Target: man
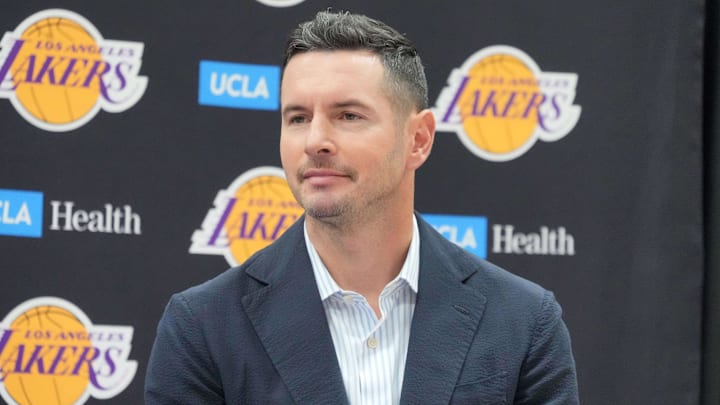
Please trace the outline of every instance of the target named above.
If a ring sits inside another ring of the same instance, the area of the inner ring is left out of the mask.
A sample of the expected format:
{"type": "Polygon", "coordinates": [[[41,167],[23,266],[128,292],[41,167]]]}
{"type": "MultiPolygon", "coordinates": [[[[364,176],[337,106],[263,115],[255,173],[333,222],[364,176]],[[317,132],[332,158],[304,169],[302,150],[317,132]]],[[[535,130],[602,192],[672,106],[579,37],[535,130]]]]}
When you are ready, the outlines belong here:
{"type": "Polygon", "coordinates": [[[290,187],[307,214],[271,245],[242,264],[201,285],[173,296],[160,322],[146,377],[147,404],[286,404],[420,404],[471,403],[573,404],[578,402],[575,371],[568,333],[552,293],[483,261],[448,242],[413,212],[414,175],[430,154],[436,122],[427,107],[427,86],[421,62],[410,42],[395,30],[366,16],[321,11],[313,20],[300,25],[288,39],[281,91],[281,159],[290,187]]]}

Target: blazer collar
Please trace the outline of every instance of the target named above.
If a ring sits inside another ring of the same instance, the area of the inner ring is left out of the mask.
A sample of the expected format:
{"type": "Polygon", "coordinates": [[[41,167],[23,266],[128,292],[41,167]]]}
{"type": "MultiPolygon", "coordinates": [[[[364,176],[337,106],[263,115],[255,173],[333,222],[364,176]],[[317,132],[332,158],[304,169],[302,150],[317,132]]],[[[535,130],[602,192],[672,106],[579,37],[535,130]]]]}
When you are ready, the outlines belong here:
{"type": "Polygon", "coordinates": [[[485,308],[486,297],[464,283],[478,270],[466,258],[466,253],[437,233],[429,224],[418,217],[421,242],[420,249],[420,268],[418,294],[412,323],[400,404],[427,403],[449,403],[468,351],[474,338],[485,308]]]}
{"type": "MultiPolygon", "coordinates": [[[[246,273],[266,286],[242,298],[243,306],[275,367],[297,403],[348,403],[331,336],[303,237],[304,216],[290,228],[265,252],[247,265],[246,273]]],[[[418,294],[412,323],[400,404],[423,403],[448,403],[483,314],[487,298],[464,283],[477,271],[469,260],[465,263],[465,253],[451,254],[461,249],[445,239],[416,214],[420,236],[420,264],[418,294]]]]}
{"type": "Polygon", "coordinates": [[[285,232],[275,245],[248,265],[245,272],[266,286],[242,298],[244,308],[278,373],[290,392],[294,402],[310,404],[328,403],[341,404],[348,402],[333,343],[303,238],[301,219],[285,232]]]}

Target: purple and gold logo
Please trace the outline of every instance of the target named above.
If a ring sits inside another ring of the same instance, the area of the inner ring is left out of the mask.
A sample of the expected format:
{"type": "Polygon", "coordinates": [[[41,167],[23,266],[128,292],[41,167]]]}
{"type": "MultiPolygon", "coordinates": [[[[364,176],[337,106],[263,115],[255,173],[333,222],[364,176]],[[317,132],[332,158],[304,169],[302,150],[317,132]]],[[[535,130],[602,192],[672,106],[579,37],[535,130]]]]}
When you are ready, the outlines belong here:
{"type": "Polygon", "coordinates": [[[491,161],[507,161],[517,158],[526,152],[539,140],[548,142],[560,140],[576,126],[582,108],[574,103],[578,75],[571,73],[543,72],[529,56],[519,49],[507,46],[492,46],[483,49],[470,56],[461,67],[453,70],[433,109],[438,121],[437,130],[456,132],[462,143],[473,153],[479,157],[491,161]]]}
{"type": "Polygon", "coordinates": [[[147,85],[147,78],[139,75],[144,43],[103,39],[98,30],[85,18],[71,11],[59,9],[49,9],[34,14],[26,19],[12,32],[6,32],[0,43],[0,98],[7,98],[21,116],[33,125],[44,130],[56,132],[70,131],[87,123],[101,110],[115,113],[125,111],[137,103],[144,93],[147,85]]]}
{"type": "Polygon", "coordinates": [[[112,398],[124,390],[134,378],[137,368],[137,361],[128,360],[133,336],[133,328],[129,326],[94,325],[82,310],[66,300],[53,297],[39,297],[24,302],[11,311],[0,324],[0,395],[9,404],[27,405],[34,404],[56,404],[60,405],[81,404],[87,401],[89,397],[100,399],[112,398]]]}
{"type": "Polygon", "coordinates": [[[282,169],[274,167],[258,167],[243,173],[226,189],[219,191],[214,201],[214,206],[207,214],[201,228],[194,232],[189,252],[195,254],[206,254],[223,255],[229,264],[234,266],[243,262],[256,252],[270,244],[289,228],[304,212],[293,196],[282,169]]]}

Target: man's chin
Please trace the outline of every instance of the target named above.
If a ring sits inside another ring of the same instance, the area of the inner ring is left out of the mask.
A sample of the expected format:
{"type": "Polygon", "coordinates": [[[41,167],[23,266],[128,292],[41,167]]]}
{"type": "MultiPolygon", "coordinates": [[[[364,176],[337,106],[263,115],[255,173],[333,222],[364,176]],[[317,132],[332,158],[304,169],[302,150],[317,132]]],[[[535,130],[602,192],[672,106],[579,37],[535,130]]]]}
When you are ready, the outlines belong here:
{"type": "Polygon", "coordinates": [[[318,208],[311,208],[305,210],[306,215],[313,218],[320,219],[326,219],[335,218],[341,216],[343,213],[338,210],[334,209],[318,208]]]}
{"type": "Polygon", "coordinates": [[[317,219],[323,220],[329,220],[342,217],[348,211],[347,207],[335,204],[331,205],[327,204],[308,204],[305,208],[305,212],[307,216],[317,219]]]}

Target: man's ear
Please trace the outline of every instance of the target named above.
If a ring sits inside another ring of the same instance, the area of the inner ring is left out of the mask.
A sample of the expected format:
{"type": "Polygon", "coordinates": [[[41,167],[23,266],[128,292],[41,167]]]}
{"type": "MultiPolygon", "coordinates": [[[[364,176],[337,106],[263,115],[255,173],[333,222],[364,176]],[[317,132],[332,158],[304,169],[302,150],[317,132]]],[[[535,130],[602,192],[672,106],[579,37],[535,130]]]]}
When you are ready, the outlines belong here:
{"type": "Polygon", "coordinates": [[[411,131],[411,138],[410,153],[408,157],[408,168],[414,170],[418,169],[427,159],[431,152],[435,134],[435,119],[433,113],[428,108],[412,115],[408,124],[408,130],[411,131]]]}

